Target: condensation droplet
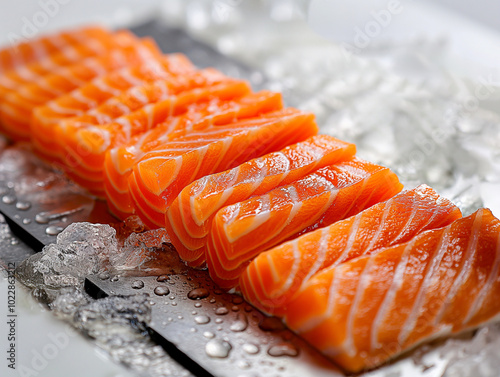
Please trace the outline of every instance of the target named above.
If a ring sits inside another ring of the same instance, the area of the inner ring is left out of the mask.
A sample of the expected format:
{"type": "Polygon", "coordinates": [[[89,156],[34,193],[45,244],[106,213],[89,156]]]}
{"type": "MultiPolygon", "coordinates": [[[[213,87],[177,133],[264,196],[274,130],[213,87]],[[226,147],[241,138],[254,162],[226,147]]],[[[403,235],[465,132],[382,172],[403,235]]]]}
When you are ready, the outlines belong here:
{"type": "Polygon", "coordinates": [[[134,289],[140,289],[144,288],[144,282],[141,280],[134,280],[136,281],[132,282],[131,287],[134,289]]]}
{"type": "Polygon", "coordinates": [[[170,290],[168,287],[164,286],[158,286],[154,288],[154,293],[159,296],[165,296],[169,294],[170,294],[170,290]]]}
{"type": "Polygon", "coordinates": [[[251,365],[250,364],[249,362],[243,360],[239,360],[241,361],[238,361],[237,366],[241,369],[249,369],[251,365]]]}
{"type": "Polygon", "coordinates": [[[238,314],[235,321],[231,323],[230,329],[231,331],[236,332],[241,332],[246,330],[248,326],[248,320],[246,316],[242,313],[238,313],[238,314]]]}
{"type": "Polygon", "coordinates": [[[22,201],[18,201],[16,204],[16,209],[20,210],[25,211],[31,208],[31,203],[29,202],[22,201]]]}
{"type": "Polygon", "coordinates": [[[236,305],[238,305],[242,303],[243,303],[243,298],[240,296],[234,296],[232,299],[232,303],[236,305]]]}
{"type": "Polygon", "coordinates": [[[167,275],[161,275],[159,276],[158,276],[156,280],[158,281],[156,282],[164,282],[170,279],[171,278],[167,275]]]}
{"type": "Polygon", "coordinates": [[[212,304],[213,304],[217,301],[213,298],[212,299],[211,298],[209,302],[212,304]]]}
{"type": "Polygon", "coordinates": [[[31,223],[32,221],[32,220],[28,218],[24,218],[22,221],[23,224],[27,225],[31,223]]]}
{"type": "Polygon", "coordinates": [[[245,343],[242,347],[243,350],[248,354],[257,354],[260,350],[259,346],[252,343],[245,343]]]}
{"type": "Polygon", "coordinates": [[[196,328],[190,328],[190,332],[194,333],[198,331],[197,330],[196,328]]]}
{"type": "Polygon", "coordinates": [[[215,314],[220,315],[224,315],[228,314],[229,310],[225,307],[220,307],[215,310],[215,314]]]}
{"type": "Polygon", "coordinates": [[[282,343],[271,346],[268,350],[268,354],[271,356],[276,357],[287,356],[291,357],[295,357],[298,355],[299,351],[297,347],[290,343],[282,343]]]}
{"type": "Polygon", "coordinates": [[[119,278],[118,276],[114,276],[110,278],[110,281],[112,282],[116,282],[120,279],[119,278]]]}
{"type": "Polygon", "coordinates": [[[9,205],[14,203],[15,202],[17,198],[13,195],[4,195],[2,198],[2,202],[5,204],[9,204],[9,205]]]}
{"type": "Polygon", "coordinates": [[[279,331],[285,329],[284,325],[280,319],[276,317],[265,317],[261,320],[259,324],[259,328],[265,331],[279,331]]]}
{"type": "Polygon", "coordinates": [[[38,213],[40,214],[36,214],[35,219],[36,222],[40,224],[45,224],[49,223],[50,219],[45,213],[38,213]]]}
{"type": "Polygon", "coordinates": [[[194,304],[194,307],[198,308],[202,307],[202,304],[198,302],[194,304]]]}
{"type": "Polygon", "coordinates": [[[55,236],[62,232],[65,229],[59,226],[48,226],[45,231],[46,234],[48,235],[55,236]]]}
{"type": "Polygon", "coordinates": [[[210,339],[214,338],[215,336],[215,334],[211,332],[207,331],[206,330],[203,334],[204,337],[210,339]]]}
{"type": "Polygon", "coordinates": [[[220,318],[216,318],[215,321],[218,325],[219,324],[223,323],[223,320],[220,318]]]}
{"type": "Polygon", "coordinates": [[[11,245],[17,245],[19,244],[19,240],[14,238],[14,239],[11,240],[11,245]]]}
{"type": "Polygon", "coordinates": [[[205,347],[205,351],[206,353],[209,357],[218,358],[227,358],[232,348],[231,344],[226,341],[215,339],[211,339],[213,340],[208,341],[205,347]]]}
{"type": "Polygon", "coordinates": [[[172,306],[177,306],[177,302],[174,301],[172,302],[171,303],[172,306]]]}
{"type": "Polygon", "coordinates": [[[235,305],[233,306],[232,306],[231,310],[235,312],[238,312],[239,311],[239,307],[235,305]]]}
{"type": "Polygon", "coordinates": [[[210,322],[210,317],[209,317],[205,315],[195,316],[194,321],[198,324],[206,324],[210,322]]]}
{"type": "Polygon", "coordinates": [[[187,297],[192,300],[202,299],[208,297],[209,295],[210,294],[208,290],[204,288],[195,288],[188,293],[187,297]]]}

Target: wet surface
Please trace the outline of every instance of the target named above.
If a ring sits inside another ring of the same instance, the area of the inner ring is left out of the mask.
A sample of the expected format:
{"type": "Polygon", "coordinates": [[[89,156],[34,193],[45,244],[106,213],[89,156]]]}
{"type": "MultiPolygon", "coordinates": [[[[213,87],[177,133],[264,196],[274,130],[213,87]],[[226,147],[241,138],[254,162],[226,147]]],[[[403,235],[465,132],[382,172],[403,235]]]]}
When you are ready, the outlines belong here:
{"type": "Polygon", "coordinates": [[[210,279],[206,271],[191,270],[180,274],[169,274],[169,278],[158,282],[158,276],[143,277],[139,280],[135,277],[123,277],[102,279],[97,276],[87,277],[85,284],[86,290],[94,297],[117,295],[146,294],[151,305],[151,321],[145,325],[152,337],[170,353],[177,354],[176,359],[195,375],[232,376],[269,376],[297,377],[344,376],[336,367],[289,330],[278,319],[267,317],[246,303],[240,296],[221,292],[210,279]],[[170,292],[164,295],[157,295],[159,289],[170,292]]]}

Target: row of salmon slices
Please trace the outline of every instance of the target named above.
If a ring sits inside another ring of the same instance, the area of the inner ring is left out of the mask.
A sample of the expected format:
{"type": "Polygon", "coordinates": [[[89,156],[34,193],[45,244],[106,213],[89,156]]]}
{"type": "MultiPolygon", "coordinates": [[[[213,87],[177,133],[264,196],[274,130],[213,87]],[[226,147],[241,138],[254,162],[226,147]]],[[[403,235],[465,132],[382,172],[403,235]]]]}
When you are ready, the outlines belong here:
{"type": "Polygon", "coordinates": [[[293,329],[349,373],[376,367],[427,340],[471,329],[500,316],[500,222],[486,208],[464,218],[456,206],[425,185],[405,191],[392,170],[357,158],[356,146],[327,135],[320,135],[312,114],[283,106],[281,94],[268,91],[254,92],[246,81],[228,77],[214,69],[197,70],[183,54],[163,55],[151,38],[140,39],[126,31],[114,32],[101,27],[85,27],[42,37],[0,50],[0,129],[14,141],[29,141],[36,153],[96,196],[107,201],[110,211],[121,220],[136,214],[150,228],[165,227],[180,257],[193,268],[207,267],[213,280],[224,289],[240,291],[249,302],[266,313],[280,316],[293,329]]]}

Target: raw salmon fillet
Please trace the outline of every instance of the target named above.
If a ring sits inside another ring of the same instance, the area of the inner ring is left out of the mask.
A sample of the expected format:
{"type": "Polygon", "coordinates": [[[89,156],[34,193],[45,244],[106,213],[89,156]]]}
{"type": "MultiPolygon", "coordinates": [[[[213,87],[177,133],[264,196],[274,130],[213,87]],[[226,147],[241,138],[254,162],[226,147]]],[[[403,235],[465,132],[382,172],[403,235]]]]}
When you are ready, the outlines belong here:
{"type": "Polygon", "coordinates": [[[277,188],[267,193],[223,208],[215,215],[207,244],[206,258],[210,276],[222,288],[227,289],[235,287],[241,274],[250,261],[262,252],[284,241],[351,216],[375,204],[388,199],[401,191],[402,186],[397,177],[390,169],[355,158],[351,160],[320,169],[313,173],[288,185],[277,188]]]}
{"type": "Polygon", "coordinates": [[[285,318],[288,326],[346,370],[352,373],[375,367],[426,341],[471,329],[500,316],[500,221],[487,209],[481,209],[472,215],[458,220],[446,227],[422,233],[406,243],[388,248],[380,249],[370,255],[358,257],[342,264],[323,270],[308,281],[290,304],[285,318]]]}
{"type": "Polygon", "coordinates": [[[85,84],[89,81],[108,72],[127,66],[145,62],[151,58],[151,53],[155,54],[158,50],[156,44],[149,38],[132,46],[115,49],[101,56],[88,58],[79,63],[65,67],[52,74],[44,76],[39,80],[29,84],[21,86],[18,90],[5,96],[0,106],[0,119],[5,133],[14,140],[29,140],[30,134],[30,124],[32,113],[34,108],[71,91],[85,84]]]}
{"type": "Polygon", "coordinates": [[[29,63],[41,60],[58,53],[64,48],[88,43],[88,40],[100,39],[111,33],[104,28],[97,26],[86,26],[88,27],[77,28],[73,30],[59,32],[47,35],[31,40],[27,40],[0,50],[0,75],[10,70],[20,69],[29,63]]]}
{"type": "Polygon", "coordinates": [[[280,316],[286,313],[287,305],[302,285],[307,283],[308,279],[320,271],[331,266],[336,266],[346,261],[371,252],[377,249],[407,242],[421,232],[446,226],[461,217],[461,212],[454,204],[439,195],[430,187],[422,185],[414,189],[403,192],[384,202],[375,205],[361,212],[357,215],[312,232],[262,253],[252,261],[240,277],[239,286],[245,298],[256,307],[268,313],[280,316]]]}
{"type": "Polygon", "coordinates": [[[187,186],[172,203],[167,211],[166,228],[172,243],[183,260],[189,263],[204,261],[207,238],[211,228],[212,221],[217,211],[226,206],[248,199],[252,196],[264,194],[277,187],[289,184],[320,168],[342,161],[350,160],[354,155],[356,151],[355,145],[341,141],[333,137],[325,135],[316,135],[305,141],[289,146],[284,149],[244,163],[230,170],[220,173],[206,176],[187,186]]]}
{"type": "Polygon", "coordinates": [[[123,220],[135,212],[128,188],[128,178],[137,162],[148,152],[173,139],[212,125],[224,125],[238,120],[281,109],[283,105],[280,94],[267,91],[257,93],[251,93],[243,97],[227,101],[216,98],[209,101],[196,103],[189,106],[184,114],[169,118],[164,122],[151,130],[136,136],[127,143],[109,150],[106,154],[104,165],[104,185],[109,209],[117,217],[123,220]]]}
{"type": "Polygon", "coordinates": [[[128,46],[136,44],[138,40],[134,35],[127,31],[120,32],[113,34],[103,29],[90,29],[81,34],[80,42],[63,48],[53,54],[31,63],[3,73],[0,77],[0,96],[3,97],[8,93],[16,90],[23,85],[36,81],[49,74],[54,73],[63,67],[77,63],[86,58],[107,53],[110,49],[128,46]]]}
{"type": "Polygon", "coordinates": [[[65,95],[61,96],[34,110],[30,126],[32,144],[39,156],[48,161],[56,160],[62,163],[61,150],[57,142],[57,131],[58,123],[66,119],[82,115],[112,98],[120,95],[124,92],[133,88],[150,83],[156,80],[166,80],[177,75],[187,75],[195,71],[195,68],[183,54],[171,54],[156,59],[153,56],[145,62],[122,69],[97,78],[65,95]]]}
{"type": "MultiPolygon", "coordinates": [[[[58,140],[64,140],[65,156],[65,164],[68,168],[67,173],[69,177],[95,195],[101,197],[105,197],[104,188],[104,178],[103,174],[105,155],[108,150],[116,146],[127,143],[134,136],[155,127],[170,116],[184,113],[189,105],[212,98],[231,99],[241,97],[249,92],[250,88],[245,81],[229,79],[224,76],[221,81],[220,75],[218,81],[212,85],[183,91],[177,94],[170,94],[165,82],[156,82],[145,90],[141,90],[142,96],[132,96],[130,101],[116,101],[116,106],[111,106],[115,111],[103,116],[104,119],[94,119],[102,116],[87,115],[99,122],[126,111],[132,111],[128,114],[118,117],[111,122],[100,125],[85,124],[71,120],[71,127],[64,127],[64,133],[58,140]]],[[[67,126],[69,122],[63,122],[67,126]]]]}
{"type": "Polygon", "coordinates": [[[223,126],[212,126],[173,140],[146,154],[134,168],[133,172],[129,177],[129,189],[133,197],[136,212],[150,229],[165,226],[165,212],[183,188],[195,180],[206,175],[226,170],[242,163],[270,152],[279,150],[287,145],[305,140],[317,133],[318,129],[313,115],[291,108],[282,110],[247,119],[223,126]]]}

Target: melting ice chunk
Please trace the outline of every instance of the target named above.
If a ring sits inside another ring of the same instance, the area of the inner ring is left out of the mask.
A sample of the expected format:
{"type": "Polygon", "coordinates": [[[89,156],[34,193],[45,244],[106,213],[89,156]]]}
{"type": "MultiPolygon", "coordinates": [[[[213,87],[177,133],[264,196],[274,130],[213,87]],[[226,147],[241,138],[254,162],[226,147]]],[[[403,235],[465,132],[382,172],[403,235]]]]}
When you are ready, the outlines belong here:
{"type": "Polygon", "coordinates": [[[109,255],[117,254],[118,248],[114,229],[107,225],[84,223],[73,223],[57,236],[57,242],[44,247],[41,253],[35,254],[21,263],[16,271],[19,278],[24,284],[33,287],[41,287],[56,288],[79,285],[87,275],[96,274],[106,266],[109,255]]]}

